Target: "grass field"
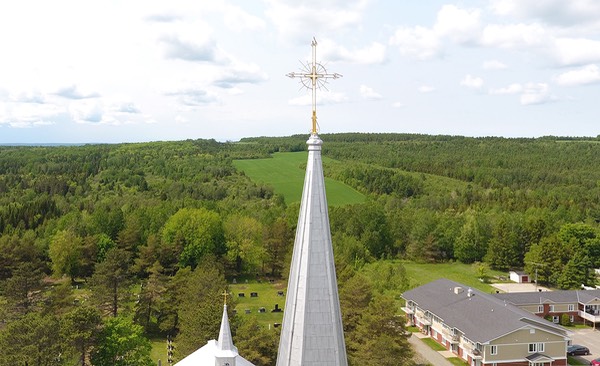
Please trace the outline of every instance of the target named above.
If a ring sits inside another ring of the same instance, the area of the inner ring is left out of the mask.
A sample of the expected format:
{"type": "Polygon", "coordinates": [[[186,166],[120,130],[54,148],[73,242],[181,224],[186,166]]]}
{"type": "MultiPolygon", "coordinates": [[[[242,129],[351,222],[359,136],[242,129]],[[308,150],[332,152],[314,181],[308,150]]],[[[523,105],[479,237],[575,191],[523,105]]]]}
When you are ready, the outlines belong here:
{"type": "MultiPolygon", "coordinates": [[[[410,287],[413,288],[441,278],[446,278],[463,284],[487,293],[491,293],[496,290],[490,285],[482,282],[478,278],[475,266],[456,262],[452,263],[437,263],[433,264],[427,263],[419,263],[408,261],[401,261],[405,268],[410,279],[410,287]]],[[[509,276],[504,272],[489,270],[487,276],[509,276]]]]}
{"type": "Polygon", "coordinates": [[[232,294],[237,315],[241,317],[250,316],[256,317],[260,324],[267,326],[277,323],[281,324],[283,317],[283,312],[272,312],[276,304],[283,310],[285,304],[286,282],[277,282],[273,283],[267,282],[252,283],[229,284],[229,288],[232,294]],[[258,297],[251,297],[251,292],[256,292],[258,297]],[[258,312],[261,307],[266,308],[264,313],[258,312]],[[283,291],[284,296],[278,295],[278,291],[283,291]],[[245,295],[242,297],[238,296],[241,292],[245,295]],[[245,313],[249,310],[249,314],[245,313]]]}
{"type": "MultiPolygon", "coordinates": [[[[307,161],[307,152],[295,152],[293,153],[279,153],[273,154],[272,158],[262,159],[235,160],[233,163],[236,168],[242,171],[254,181],[268,184],[273,187],[275,193],[282,195],[288,204],[300,201],[302,192],[305,172],[304,167],[307,161]]],[[[332,179],[325,178],[326,191],[328,203],[331,206],[359,203],[365,201],[365,196],[348,185],[332,179]]],[[[323,162],[326,163],[329,159],[323,157],[323,162]]]]}

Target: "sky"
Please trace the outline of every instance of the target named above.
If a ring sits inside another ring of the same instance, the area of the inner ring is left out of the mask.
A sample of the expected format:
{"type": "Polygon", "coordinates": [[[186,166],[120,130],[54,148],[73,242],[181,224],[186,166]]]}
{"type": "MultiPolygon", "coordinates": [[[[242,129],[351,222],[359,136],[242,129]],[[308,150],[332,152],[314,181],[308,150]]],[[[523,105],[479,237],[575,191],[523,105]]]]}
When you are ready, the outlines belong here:
{"type": "Polygon", "coordinates": [[[251,0],[142,1],[92,0],[22,0],[0,2],[0,143],[108,143],[199,139],[235,141],[245,137],[309,134],[311,127],[311,97],[298,80],[286,77],[311,59],[311,39],[317,39],[317,59],[328,72],[344,75],[317,92],[319,133],[360,132],[385,132],[507,137],[570,136],[594,136],[600,135],[600,1],[596,0],[251,0]]]}

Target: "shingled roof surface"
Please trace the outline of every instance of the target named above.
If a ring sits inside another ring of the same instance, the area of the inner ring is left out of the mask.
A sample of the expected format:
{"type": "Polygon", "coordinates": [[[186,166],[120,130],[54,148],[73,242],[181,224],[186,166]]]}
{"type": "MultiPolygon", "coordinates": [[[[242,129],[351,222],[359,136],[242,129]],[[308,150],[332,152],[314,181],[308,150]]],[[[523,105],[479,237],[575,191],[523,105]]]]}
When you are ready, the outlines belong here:
{"type": "Polygon", "coordinates": [[[468,296],[468,287],[459,283],[446,279],[439,279],[404,293],[403,298],[414,302],[422,309],[428,311],[441,318],[446,325],[456,328],[472,341],[481,343],[485,343],[524,327],[532,326],[562,335],[567,336],[566,329],[547,321],[491,295],[472,289],[472,297],[468,296]],[[453,291],[457,287],[462,287],[463,292],[457,294],[453,291]]]}
{"type": "Polygon", "coordinates": [[[540,304],[549,303],[577,303],[575,302],[587,303],[600,298],[600,290],[568,290],[564,291],[554,291],[532,292],[521,292],[496,294],[492,295],[497,298],[511,303],[517,305],[540,304]]]}

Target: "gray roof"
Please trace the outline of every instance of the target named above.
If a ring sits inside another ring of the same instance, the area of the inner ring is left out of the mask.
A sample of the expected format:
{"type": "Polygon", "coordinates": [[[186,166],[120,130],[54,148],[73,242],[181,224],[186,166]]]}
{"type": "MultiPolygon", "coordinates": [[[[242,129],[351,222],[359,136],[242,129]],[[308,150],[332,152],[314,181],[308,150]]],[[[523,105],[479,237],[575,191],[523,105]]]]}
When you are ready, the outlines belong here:
{"type": "Polygon", "coordinates": [[[565,336],[569,333],[566,329],[545,320],[493,296],[474,289],[472,290],[473,296],[467,297],[468,286],[446,279],[440,279],[406,292],[402,295],[405,300],[415,302],[420,308],[441,318],[446,325],[457,329],[473,342],[485,343],[524,327],[532,326],[565,336]],[[453,291],[455,287],[462,287],[464,292],[457,294],[453,291]]]}
{"type": "Polygon", "coordinates": [[[542,304],[547,303],[582,303],[584,304],[600,298],[600,290],[569,290],[565,291],[554,291],[532,292],[520,292],[510,293],[494,294],[493,296],[497,298],[511,303],[517,305],[542,304]]]}
{"type": "Polygon", "coordinates": [[[309,151],[305,179],[291,264],[277,362],[277,366],[347,366],[347,361],[334,261],[321,156],[321,139],[314,133],[307,142],[309,151]]]}

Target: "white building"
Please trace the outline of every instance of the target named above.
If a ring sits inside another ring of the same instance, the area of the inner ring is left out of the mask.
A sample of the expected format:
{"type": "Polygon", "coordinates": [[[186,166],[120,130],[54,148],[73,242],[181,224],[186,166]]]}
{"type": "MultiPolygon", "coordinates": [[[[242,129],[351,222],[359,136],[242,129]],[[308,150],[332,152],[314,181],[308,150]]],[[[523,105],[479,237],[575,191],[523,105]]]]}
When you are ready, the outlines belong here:
{"type": "Polygon", "coordinates": [[[238,351],[233,342],[227,314],[227,305],[224,306],[221,325],[218,340],[211,340],[205,345],[182,360],[174,365],[176,366],[255,366],[238,354],[238,351]]]}

